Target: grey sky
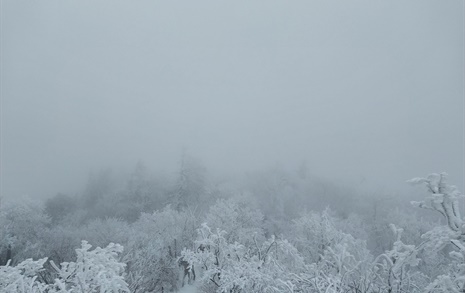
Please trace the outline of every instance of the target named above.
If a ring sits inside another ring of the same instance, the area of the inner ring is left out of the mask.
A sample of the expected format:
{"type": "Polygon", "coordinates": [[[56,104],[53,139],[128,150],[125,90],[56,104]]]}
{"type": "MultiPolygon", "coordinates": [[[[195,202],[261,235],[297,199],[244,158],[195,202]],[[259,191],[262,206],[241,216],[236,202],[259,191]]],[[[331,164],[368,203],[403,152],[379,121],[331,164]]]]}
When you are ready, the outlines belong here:
{"type": "Polygon", "coordinates": [[[52,195],[59,191],[76,192],[85,182],[89,170],[107,166],[134,165],[140,158],[151,167],[172,170],[179,159],[184,146],[213,170],[242,171],[280,163],[291,168],[306,160],[312,172],[330,178],[399,187],[410,177],[445,171],[451,175],[450,180],[463,190],[464,138],[464,27],[464,1],[399,1],[217,1],[2,1],[2,77],[2,159],[1,163],[2,193],[7,196],[24,195],[52,195]]]}

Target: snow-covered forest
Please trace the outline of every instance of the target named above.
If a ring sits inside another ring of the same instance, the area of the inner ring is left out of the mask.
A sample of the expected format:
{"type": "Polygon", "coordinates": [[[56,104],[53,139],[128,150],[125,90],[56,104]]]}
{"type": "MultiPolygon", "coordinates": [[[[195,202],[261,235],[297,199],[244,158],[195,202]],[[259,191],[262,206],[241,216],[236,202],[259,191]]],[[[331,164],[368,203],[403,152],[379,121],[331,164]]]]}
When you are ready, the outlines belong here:
{"type": "Polygon", "coordinates": [[[465,293],[465,65],[465,2],[461,0],[229,0],[39,0],[0,0],[0,293],[420,293],[465,293]]]}
{"type": "Polygon", "coordinates": [[[210,180],[200,162],[189,156],[184,155],[177,175],[169,184],[154,175],[140,162],[123,184],[118,185],[108,169],[91,177],[83,194],[79,196],[59,194],[43,202],[2,202],[0,209],[0,292],[179,292],[226,292],[455,292],[465,292],[465,222],[460,210],[463,205],[463,195],[447,181],[447,173],[431,174],[424,178],[414,178],[406,183],[420,186],[424,191],[424,199],[413,202],[390,195],[365,197],[346,193],[333,184],[317,179],[306,172],[304,166],[291,173],[278,168],[247,175],[248,180],[236,182],[210,180]]]}

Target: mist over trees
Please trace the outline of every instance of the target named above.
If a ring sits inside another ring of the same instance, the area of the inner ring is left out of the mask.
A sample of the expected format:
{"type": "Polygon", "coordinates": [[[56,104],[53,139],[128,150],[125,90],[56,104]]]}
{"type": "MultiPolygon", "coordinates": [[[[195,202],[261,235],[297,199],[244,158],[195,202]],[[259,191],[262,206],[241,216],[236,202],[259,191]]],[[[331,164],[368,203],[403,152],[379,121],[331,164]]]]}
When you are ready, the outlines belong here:
{"type": "Polygon", "coordinates": [[[464,3],[457,0],[318,1],[246,0],[128,1],[106,0],[0,1],[0,293],[420,293],[465,293],[465,220],[464,59],[464,3]]]}
{"type": "Polygon", "coordinates": [[[446,173],[432,174],[425,178],[417,178],[408,182],[424,185],[429,195],[411,205],[409,200],[393,194],[372,194],[370,199],[331,181],[317,178],[300,166],[290,171],[277,166],[262,171],[250,172],[240,179],[213,178],[199,160],[184,152],[181,158],[178,171],[173,174],[156,175],[144,164],[139,161],[122,182],[109,168],[90,175],[87,184],[78,195],[58,194],[42,202],[2,202],[0,209],[0,289],[4,292],[175,292],[187,286],[200,292],[464,292],[465,276],[464,254],[465,228],[460,205],[464,197],[455,187],[446,182],[446,173]],[[438,213],[422,212],[422,208],[438,213]]]}

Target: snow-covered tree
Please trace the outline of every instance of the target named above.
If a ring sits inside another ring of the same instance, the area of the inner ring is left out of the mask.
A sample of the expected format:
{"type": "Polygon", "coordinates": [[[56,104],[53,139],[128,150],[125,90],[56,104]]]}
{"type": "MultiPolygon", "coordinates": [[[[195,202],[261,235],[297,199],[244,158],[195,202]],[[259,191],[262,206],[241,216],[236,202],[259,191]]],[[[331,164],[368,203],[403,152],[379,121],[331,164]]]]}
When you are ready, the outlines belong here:
{"type": "Polygon", "coordinates": [[[123,251],[123,246],[111,243],[105,248],[98,247],[92,250],[90,245],[86,241],[82,241],[81,248],[76,249],[77,259],[75,262],[63,262],[59,267],[51,261],[51,264],[56,272],[56,277],[53,284],[44,283],[41,277],[47,259],[45,258],[35,261],[28,259],[15,266],[0,266],[0,292],[11,293],[40,293],[44,292],[53,293],[70,293],[81,292],[90,293],[94,292],[109,293],[116,293],[129,292],[129,287],[122,277],[125,265],[117,260],[118,255],[123,251]]]}
{"type": "Polygon", "coordinates": [[[118,262],[117,257],[123,250],[122,245],[111,243],[105,248],[96,247],[95,249],[90,250],[92,246],[85,241],[82,241],[81,248],[76,249],[77,258],[76,262],[64,262],[58,267],[52,261],[52,266],[56,269],[58,276],[53,286],[57,292],[100,292],[104,293],[129,292],[129,288],[122,275],[126,264],[118,262]]]}
{"type": "Polygon", "coordinates": [[[433,253],[443,248],[448,245],[452,250],[450,253],[450,264],[445,273],[437,277],[427,288],[427,292],[442,292],[465,293],[465,221],[460,214],[459,199],[464,197],[455,186],[447,183],[447,173],[433,173],[424,178],[413,178],[407,182],[414,184],[424,184],[430,193],[423,202],[412,202],[413,205],[422,208],[435,211],[442,215],[446,221],[446,226],[436,228],[426,233],[422,237],[426,240],[425,249],[429,249],[433,253]]]}
{"type": "Polygon", "coordinates": [[[53,197],[48,199],[45,203],[45,213],[52,219],[52,223],[56,224],[64,220],[68,215],[73,213],[77,210],[78,206],[77,199],[72,197],[65,194],[59,193],[53,197]]]}
{"type": "Polygon", "coordinates": [[[278,165],[263,172],[256,172],[248,175],[247,189],[256,197],[260,204],[260,208],[265,215],[266,229],[269,235],[282,233],[285,228],[285,222],[282,220],[289,220],[292,214],[296,212],[296,207],[297,201],[295,201],[297,194],[296,185],[292,176],[280,166],[278,165]]]}
{"type": "Polygon", "coordinates": [[[365,242],[339,230],[336,225],[337,219],[331,215],[331,211],[327,209],[320,213],[312,212],[304,214],[299,218],[293,221],[293,224],[286,235],[302,254],[307,263],[316,263],[322,260],[322,256],[330,246],[333,250],[339,244],[346,246],[350,253],[357,256],[357,259],[361,260],[367,257],[368,253],[365,242]],[[358,250],[363,248],[363,252],[358,250]]]}
{"type": "Polygon", "coordinates": [[[425,276],[413,268],[418,266],[420,260],[418,257],[419,249],[414,245],[406,245],[401,239],[403,229],[391,224],[390,227],[395,236],[396,241],[394,243],[391,250],[386,251],[385,253],[378,256],[373,263],[373,269],[372,273],[379,278],[376,287],[377,288],[383,291],[395,293],[408,292],[422,292],[424,285],[425,276]]]}
{"type": "Polygon", "coordinates": [[[41,253],[39,245],[40,241],[47,230],[47,226],[50,224],[50,220],[43,212],[40,206],[35,202],[22,203],[24,204],[12,203],[3,204],[0,210],[0,241],[0,265],[5,264],[9,259],[13,264],[32,256],[37,257],[41,257],[41,253]]]}
{"type": "Polygon", "coordinates": [[[46,288],[50,287],[46,284],[38,281],[38,277],[42,271],[44,271],[43,265],[47,261],[47,257],[36,261],[31,259],[27,259],[15,266],[10,266],[10,261],[4,266],[0,266],[0,292],[9,293],[33,293],[46,292],[46,288]]]}
{"type": "Polygon", "coordinates": [[[305,268],[304,261],[295,247],[286,240],[273,237],[265,241],[259,241],[255,240],[253,244],[249,246],[236,242],[232,243],[227,241],[227,232],[219,229],[212,230],[206,223],[199,230],[199,239],[197,243],[199,247],[196,251],[185,249],[181,254],[184,260],[201,269],[202,273],[197,279],[203,291],[208,292],[283,292],[288,286],[293,274],[301,274],[305,268]]]}
{"type": "Polygon", "coordinates": [[[123,245],[127,245],[130,237],[130,226],[127,222],[113,218],[107,218],[105,219],[94,219],[90,221],[86,224],[81,227],[78,232],[81,239],[85,239],[94,245],[102,247],[106,246],[110,243],[119,243],[123,245]]]}
{"type": "Polygon", "coordinates": [[[203,201],[203,197],[206,192],[206,169],[198,160],[184,152],[181,159],[181,164],[177,179],[171,199],[174,204],[175,208],[179,211],[191,205],[197,206],[203,201]]]}
{"type": "Polygon", "coordinates": [[[143,213],[138,221],[133,223],[131,237],[124,255],[124,259],[128,265],[127,270],[127,280],[131,288],[131,292],[146,292],[166,290],[176,290],[178,285],[179,273],[179,269],[177,259],[180,255],[181,249],[185,247],[193,248],[197,224],[195,216],[189,210],[177,211],[168,206],[161,210],[151,214],[143,213]]]}
{"type": "Polygon", "coordinates": [[[220,199],[214,205],[210,207],[209,211],[206,216],[206,222],[211,229],[216,230],[217,228],[226,232],[226,240],[230,243],[238,242],[247,245],[253,244],[254,238],[258,238],[261,242],[264,238],[263,221],[263,215],[260,210],[251,208],[249,201],[244,198],[235,198],[226,200],[220,199]]]}

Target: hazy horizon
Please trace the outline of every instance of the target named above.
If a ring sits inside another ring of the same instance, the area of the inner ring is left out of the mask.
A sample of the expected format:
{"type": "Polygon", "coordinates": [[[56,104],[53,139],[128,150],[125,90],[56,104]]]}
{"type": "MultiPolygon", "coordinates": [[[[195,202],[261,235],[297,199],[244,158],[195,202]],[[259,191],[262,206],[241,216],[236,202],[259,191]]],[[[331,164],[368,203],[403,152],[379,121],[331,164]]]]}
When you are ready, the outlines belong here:
{"type": "Polygon", "coordinates": [[[291,170],[306,162],[312,174],[359,188],[405,190],[405,180],[435,172],[449,172],[449,182],[464,190],[464,3],[457,1],[337,1],[321,2],[243,1],[223,2],[202,0],[174,2],[139,1],[135,2],[111,1],[2,1],[1,12],[1,186],[0,195],[8,197],[27,195],[34,197],[52,196],[58,192],[75,193],[82,189],[90,172],[109,167],[132,169],[140,159],[151,169],[174,173],[184,149],[197,158],[214,174],[236,174],[279,165],[291,170]]]}

